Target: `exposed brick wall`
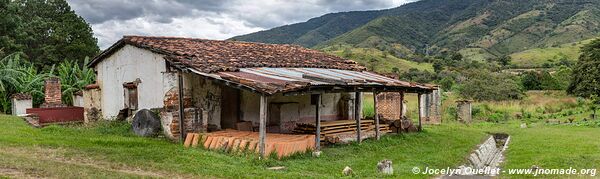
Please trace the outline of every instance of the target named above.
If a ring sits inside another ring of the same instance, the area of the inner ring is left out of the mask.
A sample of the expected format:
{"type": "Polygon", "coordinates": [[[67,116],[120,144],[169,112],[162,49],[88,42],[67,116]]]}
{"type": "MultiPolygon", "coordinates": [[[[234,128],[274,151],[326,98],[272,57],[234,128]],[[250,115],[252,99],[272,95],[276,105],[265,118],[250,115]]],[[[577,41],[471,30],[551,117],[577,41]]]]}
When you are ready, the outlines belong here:
{"type": "Polygon", "coordinates": [[[62,95],[61,90],[61,86],[60,79],[57,77],[50,77],[45,80],[45,84],[44,88],[45,98],[44,97],[45,102],[40,106],[43,108],[58,107],[62,107],[64,106],[61,99],[62,95]]]}
{"type": "MultiPolygon", "coordinates": [[[[164,134],[169,138],[173,140],[179,139],[180,135],[179,108],[179,103],[178,88],[174,87],[166,93],[163,99],[164,106],[160,114],[161,116],[161,121],[164,130],[164,134]]],[[[206,122],[202,122],[202,115],[198,109],[192,106],[192,100],[189,91],[188,93],[184,92],[184,124],[184,129],[186,133],[193,132],[205,132],[207,127],[206,122]]]]}
{"type": "Polygon", "coordinates": [[[398,92],[382,92],[377,95],[378,102],[377,105],[378,113],[384,117],[382,118],[389,119],[400,119],[400,116],[402,112],[400,103],[401,103],[403,99],[402,98],[400,93],[398,92]]]}

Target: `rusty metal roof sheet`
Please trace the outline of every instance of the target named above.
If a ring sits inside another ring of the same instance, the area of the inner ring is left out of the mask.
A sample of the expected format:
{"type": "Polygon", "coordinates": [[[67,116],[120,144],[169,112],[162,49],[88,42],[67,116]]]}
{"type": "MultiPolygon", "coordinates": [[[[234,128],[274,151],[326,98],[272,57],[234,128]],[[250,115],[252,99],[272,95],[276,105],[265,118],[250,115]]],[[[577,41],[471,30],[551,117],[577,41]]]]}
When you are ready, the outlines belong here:
{"type": "Polygon", "coordinates": [[[406,82],[365,71],[357,71],[334,69],[312,68],[244,68],[234,72],[221,72],[213,74],[204,74],[232,83],[263,93],[269,94],[299,92],[308,92],[312,90],[333,91],[366,91],[370,90],[387,91],[428,92],[436,88],[430,86],[421,84],[406,82]]]}

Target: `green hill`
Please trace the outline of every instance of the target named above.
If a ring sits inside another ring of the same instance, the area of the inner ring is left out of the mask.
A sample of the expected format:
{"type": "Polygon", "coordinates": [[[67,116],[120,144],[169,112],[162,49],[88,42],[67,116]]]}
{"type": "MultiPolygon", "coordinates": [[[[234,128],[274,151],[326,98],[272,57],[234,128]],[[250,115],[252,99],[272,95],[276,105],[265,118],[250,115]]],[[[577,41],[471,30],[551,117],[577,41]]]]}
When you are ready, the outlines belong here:
{"type": "Polygon", "coordinates": [[[509,55],[518,58],[515,62],[519,65],[532,66],[539,65],[544,59],[521,57],[520,51],[524,54],[540,49],[550,50],[557,48],[569,51],[563,53],[570,57],[573,53],[570,48],[563,48],[572,43],[594,38],[600,35],[600,1],[592,0],[550,0],[528,1],[504,0],[422,0],[395,8],[376,11],[367,11],[345,12],[324,15],[305,22],[279,27],[273,29],[231,38],[237,40],[273,43],[291,43],[319,49],[324,49],[336,45],[351,46],[355,48],[373,48],[382,51],[393,51],[396,57],[407,57],[417,54],[435,55],[447,51],[458,51],[467,58],[478,60],[484,60],[509,55]]]}
{"type": "Polygon", "coordinates": [[[571,63],[575,63],[579,57],[579,51],[582,46],[592,41],[592,39],[582,41],[564,44],[555,47],[541,48],[537,48],[511,54],[513,64],[514,64],[520,67],[533,68],[537,68],[542,67],[546,64],[552,64],[559,63],[562,59],[566,60],[571,63]]]}
{"type": "Polygon", "coordinates": [[[325,51],[325,52],[351,59],[357,62],[373,71],[384,73],[401,72],[406,72],[411,68],[433,72],[432,64],[428,63],[420,63],[411,61],[404,59],[399,58],[392,55],[387,52],[372,48],[354,48],[347,46],[331,46],[321,50],[325,51]]]}

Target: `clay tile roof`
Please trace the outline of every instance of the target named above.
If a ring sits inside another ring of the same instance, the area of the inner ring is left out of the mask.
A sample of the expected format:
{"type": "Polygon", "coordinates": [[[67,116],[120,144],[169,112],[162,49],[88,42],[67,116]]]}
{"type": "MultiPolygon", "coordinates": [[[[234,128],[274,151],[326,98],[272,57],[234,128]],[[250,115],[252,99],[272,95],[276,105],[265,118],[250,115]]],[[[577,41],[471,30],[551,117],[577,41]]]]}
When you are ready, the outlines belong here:
{"type": "Polygon", "coordinates": [[[88,90],[95,89],[99,89],[100,85],[99,87],[99,84],[90,84],[84,87],[86,88],[84,89],[88,90]]]}
{"type": "Polygon", "coordinates": [[[171,37],[124,36],[124,38],[98,56],[88,66],[93,66],[106,57],[126,44],[150,50],[156,53],[163,54],[169,62],[182,65],[204,73],[231,72],[237,71],[241,68],[267,67],[316,68],[340,69],[342,70],[363,71],[367,69],[353,61],[324,53],[319,51],[305,48],[295,45],[288,45],[256,43],[233,41],[210,40],[189,38],[171,37]]]}
{"type": "Polygon", "coordinates": [[[28,94],[22,93],[16,93],[12,95],[11,98],[18,100],[28,100],[32,99],[32,96],[28,94]]]}

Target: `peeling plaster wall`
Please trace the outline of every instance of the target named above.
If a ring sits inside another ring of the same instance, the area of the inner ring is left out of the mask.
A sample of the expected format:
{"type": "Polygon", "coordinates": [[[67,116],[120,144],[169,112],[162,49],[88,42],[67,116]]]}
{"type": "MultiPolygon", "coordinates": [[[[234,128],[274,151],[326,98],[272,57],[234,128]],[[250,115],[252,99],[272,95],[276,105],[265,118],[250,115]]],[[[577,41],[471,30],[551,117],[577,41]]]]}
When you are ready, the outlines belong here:
{"type": "Polygon", "coordinates": [[[221,124],[221,88],[222,86],[210,80],[206,80],[206,79],[198,75],[187,73],[189,74],[184,74],[184,85],[185,93],[191,92],[192,96],[192,102],[193,106],[199,109],[202,117],[206,119],[208,123],[208,127],[211,128],[221,129],[220,122],[221,124]]]}
{"type": "MultiPolygon", "coordinates": [[[[268,104],[279,103],[288,103],[292,104],[281,108],[282,121],[285,122],[293,121],[295,119],[289,119],[289,116],[294,116],[294,113],[298,113],[296,122],[310,123],[314,123],[315,117],[315,106],[311,104],[310,95],[289,96],[276,95],[269,97],[268,104]],[[291,106],[297,106],[297,109],[295,109],[291,106]]],[[[322,96],[321,111],[321,119],[324,121],[328,121],[342,119],[345,113],[349,111],[343,111],[343,102],[339,101],[344,96],[340,93],[329,93],[322,96]]],[[[247,91],[241,91],[241,116],[243,121],[252,121],[254,126],[259,126],[259,107],[260,95],[247,91]]],[[[349,94],[353,97],[355,95],[349,94]]]]}
{"type": "Polygon", "coordinates": [[[96,121],[102,118],[101,107],[101,90],[99,89],[87,89],[83,91],[83,98],[84,118],[84,122],[87,123],[96,121]]]}
{"type": "Polygon", "coordinates": [[[166,73],[166,65],[162,55],[156,54],[147,50],[127,45],[116,52],[99,63],[95,67],[98,73],[97,81],[101,89],[102,105],[102,113],[105,118],[112,118],[116,116],[120,110],[124,108],[124,94],[123,83],[128,82],[132,82],[139,78],[142,82],[138,84],[138,109],[142,109],[163,108],[163,97],[166,92],[177,84],[177,79],[175,73],[166,73]]]}

